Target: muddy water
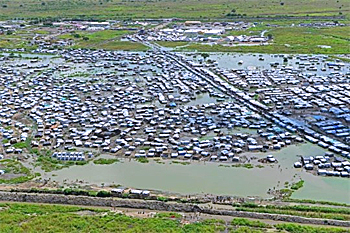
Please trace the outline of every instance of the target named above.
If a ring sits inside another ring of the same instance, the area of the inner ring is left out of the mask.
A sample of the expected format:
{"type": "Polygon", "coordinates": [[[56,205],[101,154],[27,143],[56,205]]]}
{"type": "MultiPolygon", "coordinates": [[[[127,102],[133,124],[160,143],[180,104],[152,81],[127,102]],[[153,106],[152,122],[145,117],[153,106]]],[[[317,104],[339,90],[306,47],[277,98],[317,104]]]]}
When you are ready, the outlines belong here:
{"type": "MultiPolygon", "coordinates": [[[[120,184],[127,187],[158,190],[184,194],[207,193],[221,195],[256,196],[267,198],[270,197],[267,193],[268,189],[281,188],[287,180],[289,182],[298,181],[301,177],[305,182],[304,188],[294,193],[293,198],[325,200],[350,203],[349,196],[348,198],[350,180],[342,178],[328,178],[315,176],[300,169],[294,169],[292,165],[297,159],[297,155],[320,155],[324,153],[324,150],[311,144],[303,144],[296,146],[290,146],[284,149],[268,154],[274,154],[280,163],[273,165],[266,165],[262,168],[256,168],[250,169],[219,166],[219,163],[211,162],[202,162],[192,161],[190,165],[171,164],[171,161],[166,161],[165,164],[159,164],[153,161],[149,163],[144,164],[131,160],[126,159],[119,163],[108,165],[96,165],[92,163],[85,166],[76,166],[49,173],[44,174],[43,178],[49,178],[60,183],[64,181],[71,182],[78,180],[82,180],[90,184],[120,184]]],[[[265,153],[250,153],[246,156],[255,156],[259,158],[268,155],[265,153]]],[[[255,159],[252,164],[258,164],[255,159]]],[[[223,165],[231,165],[231,163],[226,163],[223,165]]]]}
{"type": "MultiPolygon", "coordinates": [[[[299,68],[299,63],[310,63],[311,66],[317,67],[317,71],[312,71],[302,68],[304,73],[309,73],[319,75],[327,75],[335,71],[326,66],[327,61],[326,60],[318,62],[311,62],[307,60],[301,60],[296,57],[298,56],[293,56],[285,62],[283,56],[272,54],[251,54],[229,53],[210,53],[208,60],[214,60],[218,63],[218,67],[224,69],[239,69],[258,70],[269,69],[271,68],[270,63],[273,62],[273,63],[277,62],[281,65],[291,66],[295,68],[299,68]],[[242,60],[244,64],[239,64],[237,63],[242,60]],[[326,70],[322,72],[321,68],[326,68],[326,70]],[[265,60],[259,60],[259,58],[263,58],[265,60]]],[[[192,57],[193,53],[187,53],[187,57],[197,62],[203,58],[199,56],[195,58],[192,57]]],[[[349,66],[341,67],[340,72],[345,72],[349,71],[349,66]]]]}

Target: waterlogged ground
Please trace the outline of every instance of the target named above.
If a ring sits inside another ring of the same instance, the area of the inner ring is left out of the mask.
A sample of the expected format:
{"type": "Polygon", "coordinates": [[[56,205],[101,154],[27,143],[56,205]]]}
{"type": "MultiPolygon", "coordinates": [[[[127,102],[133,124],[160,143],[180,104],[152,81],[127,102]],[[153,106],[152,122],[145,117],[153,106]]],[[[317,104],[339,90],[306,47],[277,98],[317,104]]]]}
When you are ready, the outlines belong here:
{"type": "MultiPolygon", "coordinates": [[[[258,70],[271,69],[270,63],[276,63],[276,62],[280,65],[290,66],[295,68],[299,68],[299,64],[310,64],[306,67],[312,66],[317,68],[317,71],[306,70],[306,68],[303,68],[304,71],[309,74],[314,74],[324,76],[326,76],[335,71],[326,66],[328,56],[324,56],[319,62],[311,62],[307,60],[300,60],[297,55],[288,56],[287,60],[284,60],[284,55],[268,54],[256,54],[258,53],[251,54],[229,53],[208,53],[211,55],[206,59],[216,61],[219,68],[224,69],[237,69],[258,70]],[[243,61],[243,64],[239,64],[239,61],[243,61]],[[324,71],[320,70],[325,67],[324,71]]],[[[198,63],[203,60],[203,57],[197,56],[193,57],[193,53],[186,53],[188,59],[190,59],[198,63]]],[[[342,72],[346,72],[350,70],[348,66],[340,68],[342,72]]]]}
{"type": "MultiPolygon", "coordinates": [[[[60,183],[67,182],[83,181],[90,184],[120,184],[127,187],[166,191],[174,193],[189,194],[207,193],[221,195],[256,196],[267,198],[271,197],[266,191],[274,188],[279,189],[283,188],[285,182],[295,182],[301,179],[305,180],[304,187],[293,194],[292,198],[323,200],[339,202],[350,203],[349,196],[345,194],[350,193],[350,181],[347,179],[334,177],[330,178],[315,176],[300,169],[294,169],[293,164],[297,159],[297,155],[322,155],[325,151],[319,147],[308,143],[297,146],[290,146],[282,150],[271,153],[278,159],[279,163],[274,165],[264,164],[262,168],[257,167],[258,163],[256,160],[250,161],[255,167],[251,169],[240,167],[230,167],[231,163],[224,163],[220,164],[215,162],[205,162],[192,161],[189,165],[173,164],[168,159],[164,164],[151,161],[148,163],[140,163],[136,161],[125,159],[118,163],[110,165],[96,165],[92,163],[84,166],[76,166],[45,174],[42,178],[49,178],[60,183]]],[[[255,153],[253,154],[247,154],[248,157],[253,156],[260,158],[266,156],[266,153],[255,153]]]]}
{"type": "MultiPolygon", "coordinates": [[[[41,177],[62,183],[72,183],[78,181],[89,184],[120,184],[127,187],[165,191],[184,194],[207,193],[221,195],[256,196],[267,198],[271,196],[266,192],[270,189],[283,189],[285,182],[293,183],[303,179],[305,183],[303,188],[293,193],[292,198],[323,200],[350,203],[350,180],[343,178],[315,176],[300,169],[293,168],[293,163],[298,160],[298,155],[314,156],[322,155],[326,152],[320,147],[310,144],[302,144],[297,146],[293,145],[279,151],[271,152],[279,162],[275,165],[263,164],[263,167],[258,167],[259,163],[255,160],[249,161],[255,168],[249,169],[242,167],[231,167],[232,163],[221,164],[214,162],[205,162],[191,161],[189,165],[174,164],[169,160],[159,163],[153,161],[143,164],[133,160],[124,159],[119,163],[108,165],[96,165],[91,162],[84,166],[76,166],[45,174],[41,177]]],[[[259,55],[241,55],[229,56],[225,54],[212,54],[210,58],[218,61],[219,68],[249,68],[255,64],[256,69],[264,69],[268,67],[270,62],[276,62],[283,63],[283,58],[269,55],[262,55],[265,61],[259,61],[259,55]],[[243,65],[238,65],[239,60],[245,60],[243,65]]],[[[207,94],[199,94],[196,99],[184,104],[189,105],[195,105],[215,102],[216,98],[211,97],[207,94]]],[[[41,59],[37,64],[61,63],[62,59],[57,57],[41,55],[35,55],[41,59]]],[[[87,69],[85,64],[74,65],[73,71],[67,71],[65,75],[74,75],[87,69]]],[[[230,133],[255,133],[257,130],[243,129],[226,130],[230,133]]],[[[8,62],[30,62],[32,55],[21,54],[24,58],[8,62]]],[[[246,157],[265,157],[267,153],[247,153],[246,157]]],[[[288,61],[289,65],[296,65],[297,57],[288,61]]],[[[106,71],[106,69],[95,67],[93,73],[106,71]]],[[[207,137],[215,136],[208,133],[207,137]]],[[[316,65],[319,69],[320,64],[316,65]]],[[[326,73],[331,71],[327,69],[326,73]]],[[[37,172],[44,173],[41,170],[37,172]]]]}

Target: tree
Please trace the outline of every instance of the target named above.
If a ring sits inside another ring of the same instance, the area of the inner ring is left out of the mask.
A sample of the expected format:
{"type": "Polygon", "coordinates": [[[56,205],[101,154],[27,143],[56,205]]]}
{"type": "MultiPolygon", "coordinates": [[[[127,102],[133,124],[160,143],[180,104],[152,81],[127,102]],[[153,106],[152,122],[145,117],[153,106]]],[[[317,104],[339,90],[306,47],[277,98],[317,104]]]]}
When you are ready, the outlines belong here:
{"type": "Polygon", "coordinates": [[[100,190],[97,194],[97,197],[110,197],[111,195],[111,193],[110,192],[101,190],[101,192],[100,190]]]}
{"type": "Polygon", "coordinates": [[[201,56],[205,59],[209,57],[210,55],[207,53],[202,53],[201,56]]]}

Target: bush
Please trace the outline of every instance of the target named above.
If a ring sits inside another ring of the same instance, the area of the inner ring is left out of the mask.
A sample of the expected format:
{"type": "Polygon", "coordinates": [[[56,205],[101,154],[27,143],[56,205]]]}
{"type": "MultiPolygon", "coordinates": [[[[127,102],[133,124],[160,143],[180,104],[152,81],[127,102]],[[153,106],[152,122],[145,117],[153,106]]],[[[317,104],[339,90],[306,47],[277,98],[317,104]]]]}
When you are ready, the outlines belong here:
{"type": "Polygon", "coordinates": [[[137,158],[136,160],[141,163],[147,163],[150,161],[146,158],[144,158],[140,157],[142,158],[137,158]]]}
{"type": "Polygon", "coordinates": [[[251,208],[255,208],[259,207],[257,204],[249,202],[245,203],[243,203],[242,206],[244,207],[251,208]]]}
{"type": "Polygon", "coordinates": [[[158,197],[157,198],[158,201],[166,202],[169,200],[167,199],[169,198],[160,196],[158,197]]]}
{"type": "Polygon", "coordinates": [[[297,190],[303,187],[304,181],[302,180],[298,181],[300,182],[294,183],[291,187],[291,189],[296,190],[297,190]]]}
{"type": "Polygon", "coordinates": [[[101,190],[101,191],[98,192],[96,196],[99,197],[110,197],[111,195],[111,193],[110,192],[101,190]]]}
{"type": "Polygon", "coordinates": [[[231,223],[232,225],[239,226],[245,226],[254,227],[263,228],[267,228],[272,227],[268,224],[264,223],[260,221],[249,220],[244,218],[234,218],[231,223]]]}
{"type": "Polygon", "coordinates": [[[96,160],[94,160],[94,164],[108,164],[106,165],[112,164],[120,161],[117,159],[108,159],[100,158],[96,160]]]}

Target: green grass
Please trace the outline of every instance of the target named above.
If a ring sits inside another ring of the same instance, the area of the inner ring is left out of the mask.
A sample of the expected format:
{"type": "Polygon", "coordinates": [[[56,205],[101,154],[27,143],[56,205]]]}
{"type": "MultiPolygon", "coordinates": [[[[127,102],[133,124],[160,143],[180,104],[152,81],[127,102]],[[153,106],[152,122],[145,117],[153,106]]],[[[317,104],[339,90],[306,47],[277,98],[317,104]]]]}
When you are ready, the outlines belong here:
{"type": "Polygon", "coordinates": [[[65,39],[65,40],[69,39],[74,41],[72,48],[84,48],[97,49],[114,50],[137,51],[144,51],[148,50],[148,47],[140,43],[128,41],[120,41],[122,36],[127,34],[132,35],[134,32],[126,30],[104,30],[100,31],[94,32],[81,31],[77,31],[73,33],[67,34],[58,35],[58,39],[65,39]]]}
{"type": "Polygon", "coordinates": [[[19,30],[9,35],[2,34],[0,38],[0,48],[11,48],[9,49],[23,48],[27,50],[34,49],[38,48],[37,47],[36,45],[31,45],[29,44],[31,39],[34,35],[32,32],[30,33],[27,31],[23,31],[19,30]]]}
{"type": "MultiPolygon", "coordinates": [[[[173,219],[164,214],[160,214],[153,218],[134,218],[120,214],[116,214],[105,210],[90,208],[66,206],[48,205],[16,204],[0,204],[5,209],[1,210],[0,219],[0,232],[217,232],[224,229],[224,225],[211,221],[207,221],[183,225],[178,220],[178,218],[173,219]],[[78,213],[84,211],[89,211],[89,215],[79,215],[78,213]]],[[[178,216],[178,214],[173,215],[178,216]]]]}
{"type": "Polygon", "coordinates": [[[17,149],[22,149],[27,147],[27,146],[26,142],[19,142],[17,143],[16,143],[12,146],[17,149]]]}
{"type": "Polygon", "coordinates": [[[328,232],[333,233],[344,233],[349,231],[345,228],[333,227],[321,227],[301,225],[292,223],[284,223],[273,225],[254,220],[238,218],[228,222],[220,219],[208,219],[186,224],[181,224],[182,215],[173,212],[163,213],[158,213],[154,217],[144,218],[138,218],[112,212],[106,209],[73,206],[41,204],[5,203],[0,203],[0,232],[17,232],[21,233],[48,232],[93,232],[97,233],[102,232],[168,232],[177,233],[216,232],[243,232],[247,233],[262,232],[273,232],[278,231],[296,233],[324,233],[328,232]]]}
{"type": "Polygon", "coordinates": [[[296,183],[292,184],[292,186],[290,188],[293,190],[297,190],[303,187],[304,182],[305,181],[301,180],[296,183]]]}
{"type": "Polygon", "coordinates": [[[161,46],[166,47],[173,48],[183,46],[188,45],[188,42],[176,41],[178,42],[168,41],[157,41],[156,43],[161,46]]]}
{"type": "Polygon", "coordinates": [[[15,174],[16,176],[12,178],[7,179],[1,178],[0,180],[0,184],[14,184],[23,183],[28,181],[40,175],[41,174],[32,174],[32,172],[20,162],[15,160],[10,159],[0,160],[0,169],[4,170],[6,174],[15,174]],[[19,176],[16,175],[21,175],[19,176]]]}
{"type": "Polygon", "coordinates": [[[106,165],[115,163],[119,162],[119,159],[108,159],[100,158],[98,159],[97,159],[93,161],[95,165],[96,164],[104,164],[106,165]]]}
{"type": "Polygon", "coordinates": [[[9,159],[5,159],[0,161],[0,165],[1,167],[5,167],[5,169],[4,169],[6,173],[21,174],[29,175],[30,174],[30,170],[24,166],[18,161],[9,159]]]}
{"type": "Polygon", "coordinates": [[[35,166],[39,166],[43,170],[46,172],[48,172],[56,170],[60,170],[60,169],[75,165],[85,165],[89,162],[87,161],[61,161],[51,157],[49,154],[51,152],[43,153],[38,152],[38,157],[35,163],[35,166]]]}
{"type": "Polygon", "coordinates": [[[230,166],[233,167],[241,167],[249,169],[251,169],[255,167],[251,164],[249,163],[247,164],[234,164],[230,166]]]}
{"type": "Polygon", "coordinates": [[[348,230],[336,228],[315,227],[311,226],[307,226],[290,223],[286,223],[284,224],[277,224],[276,227],[278,230],[293,233],[333,233],[348,232],[348,230]]]}
{"type": "Polygon", "coordinates": [[[309,200],[307,199],[295,199],[290,198],[283,200],[286,202],[305,203],[312,204],[328,205],[339,206],[350,207],[350,205],[343,203],[334,202],[326,201],[309,200]]]}
{"type": "Polygon", "coordinates": [[[158,201],[167,202],[169,199],[166,197],[161,196],[157,197],[157,199],[158,201]]]}
{"type": "Polygon", "coordinates": [[[236,210],[241,211],[246,211],[263,213],[278,214],[282,214],[299,216],[313,218],[317,218],[332,219],[350,221],[350,209],[346,208],[321,207],[317,206],[298,205],[292,206],[278,206],[270,205],[262,206],[248,203],[236,208],[236,210]]]}
{"type": "Polygon", "coordinates": [[[35,164],[36,166],[40,166],[42,170],[46,171],[44,172],[49,172],[54,170],[58,170],[64,168],[64,167],[59,160],[53,158],[49,156],[40,155],[37,159],[35,164]]]}
{"type": "Polygon", "coordinates": [[[181,219],[182,217],[182,215],[178,213],[174,212],[167,212],[163,213],[158,213],[154,216],[157,218],[174,218],[181,219]]]}
{"type": "MultiPolygon", "coordinates": [[[[126,34],[132,34],[128,31],[122,30],[102,30],[100,31],[92,32],[82,31],[78,31],[69,35],[71,39],[76,40],[77,44],[77,46],[82,47],[90,47],[106,41],[109,40],[118,39],[122,36],[126,34]]],[[[61,38],[65,36],[69,36],[67,35],[62,35],[61,38]]]]}
{"type": "Polygon", "coordinates": [[[280,1],[273,2],[269,0],[238,0],[234,1],[222,0],[187,0],[186,2],[178,0],[144,1],[146,0],[134,1],[117,0],[109,1],[91,0],[87,1],[69,0],[45,0],[41,1],[31,0],[6,0],[1,2],[0,11],[1,19],[16,18],[54,18],[58,17],[63,18],[86,19],[118,19],[141,18],[169,18],[174,17],[192,19],[203,19],[224,18],[234,9],[236,14],[251,16],[260,16],[264,17],[269,16],[282,16],[286,15],[295,16],[328,16],[339,15],[339,11],[344,15],[348,15],[350,8],[347,0],[328,1],[320,0],[309,1],[305,0],[285,0],[281,6],[280,1]]]}
{"type": "Polygon", "coordinates": [[[176,164],[185,165],[189,165],[190,163],[191,162],[181,161],[177,161],[175,160],[170,163],[172,164],[176,164]]]}
{"type": "Polygon", "coordinates": [[[45,30],[34,30],[33,33],[42,35],[46,35],[50,34],[50,32],[45,30]]]}
{"type": "Polygon", "coordinates": [[[257,220],[250,220],[243,218],[236,218],[231,221],[232,226],[233,225],[238,226],[245,226],[261,228],[269,228],[270,226],[270,225],[257,220]]]}
{"type": "Polygon", "coordinates": [[[147,158],[139,157],[141,158],[138,158],[135,160],[141,163],[149,163],[149,160],[147,158]]]}
{"type": "Polygon", "coordinates": [[[10,141],[7,139],[3,139],[2,142],[4,144],[8,143],[10,141]]]}

